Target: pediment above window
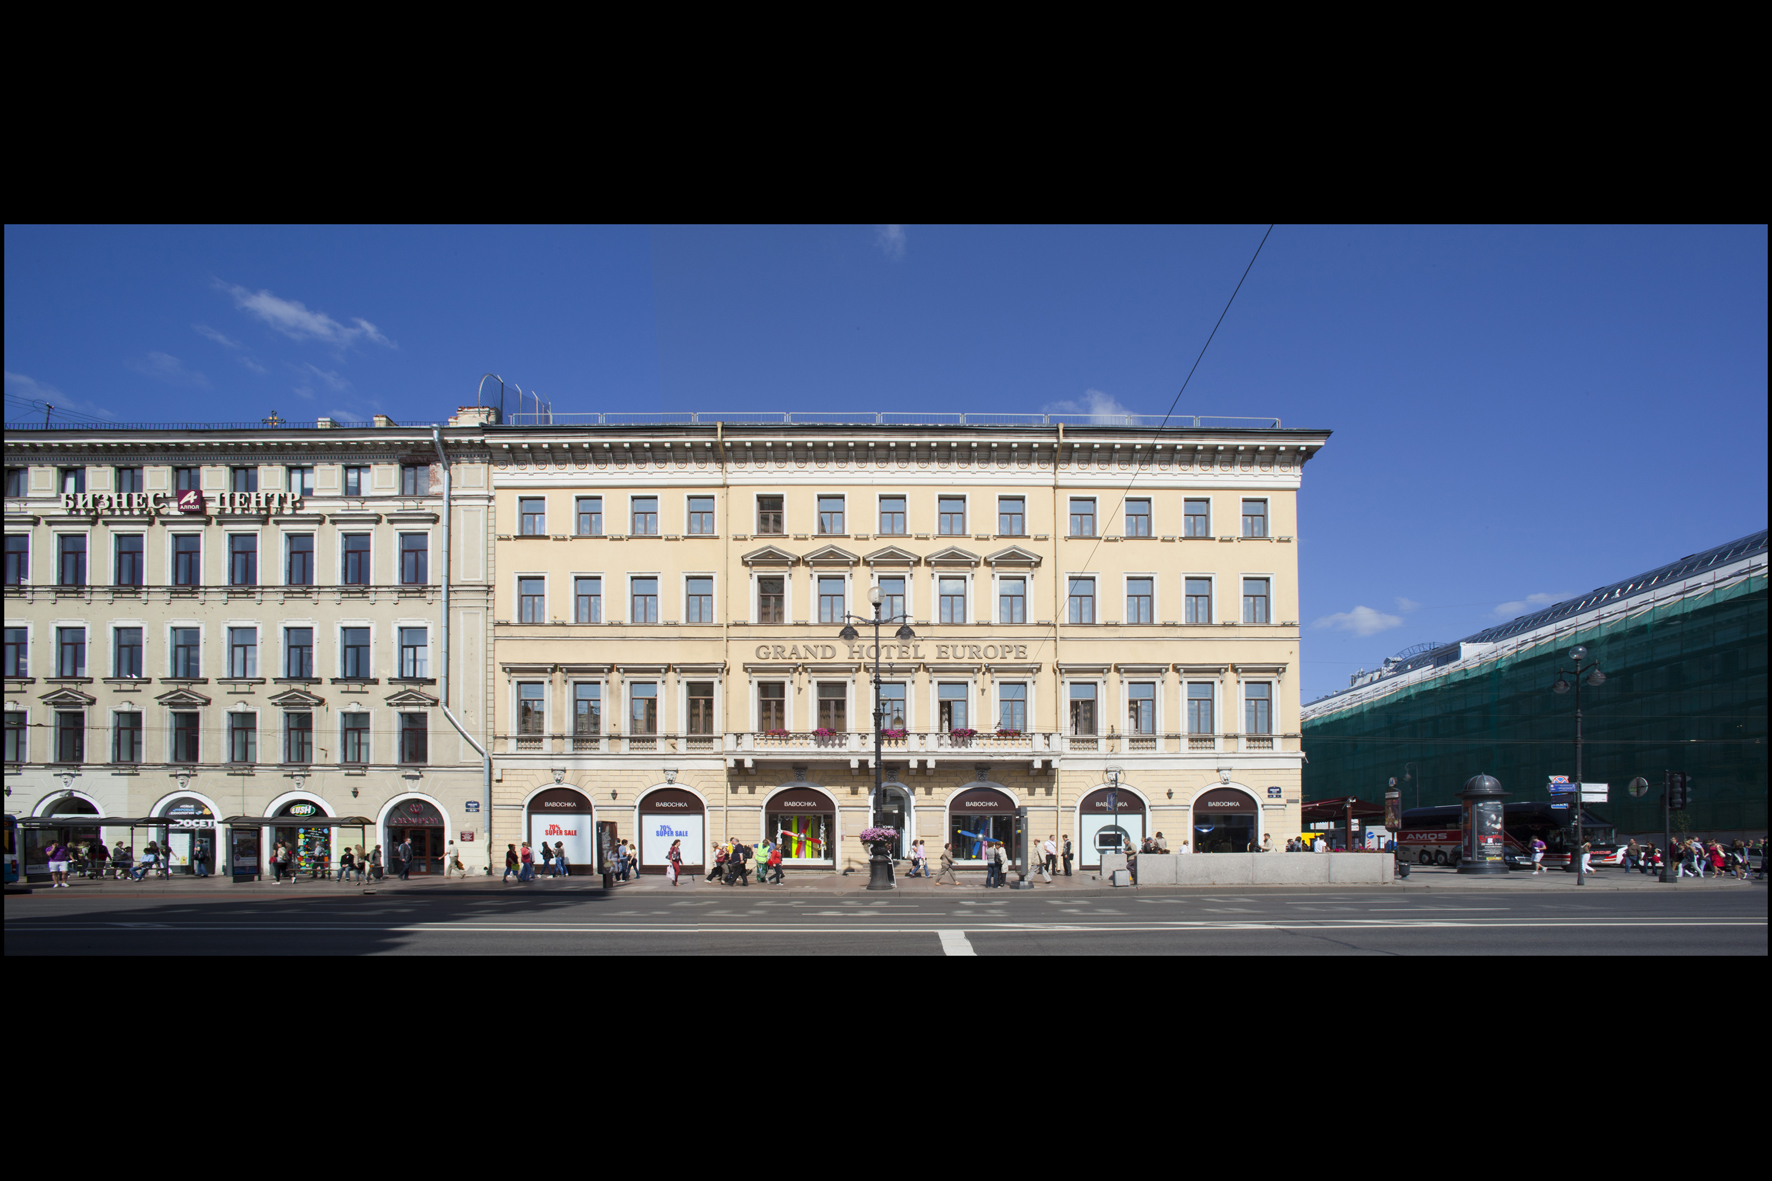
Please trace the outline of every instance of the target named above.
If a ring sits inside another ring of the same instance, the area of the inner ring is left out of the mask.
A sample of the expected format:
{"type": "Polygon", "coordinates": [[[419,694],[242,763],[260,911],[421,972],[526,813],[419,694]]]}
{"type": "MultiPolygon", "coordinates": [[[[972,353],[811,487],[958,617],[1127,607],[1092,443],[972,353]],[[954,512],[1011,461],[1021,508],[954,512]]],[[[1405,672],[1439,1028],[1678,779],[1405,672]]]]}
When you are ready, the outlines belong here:
{"type": "Polygon", "coordinates": [[[859,560],[858,556],[835,545],[826,545],[814,550],[802,559],[809,565],[855,565],[859,560]]]}
{"type": "Polygon", "coordinates": [[[774,545],[768,545],[741,556],[741,561],[748,566],[790,566],[799,561],[797,556],[774,545]]]}
{"type": "Polygon", "coordinates": [[[190,709],[206,706],[211,703],[211,698],[187,688],[181,688],[156,696],[156,701],[165,707],[173,709],[190,709]]]}
{"type": "Polygon", "coordinates": [[[299,688],[292,688],[269,698],[270,704],[284,710],[311,710],[325,705],[323,698],[299,688]]]}
{"type": "Polygon", "coordinates": [[[890,566],[914,566],[921,560],[920,556],[895,545],[890,545],[864,556],[864,563],[875,566],[883,565],[890,566]]]}
{"type": "Polygon", "coordinates": [[[977,566],[981,559],[978,555],[957,546],[948,546],[927,556],[925,560],[930,566],[977,566]]]}
{"type": "Polygon", "coordinates": [[[73,688],[64,686],[41,696],[40,700],[53,707],[66,709],[81,708],[95,704],[95,697],[73,688]]]}
{"type": "Polygon", "coordinates": [[[989,555],[983,560],[994,566],[1037,567],[1041,562],[1041,557],[1038,553],[1013,545],[989,555]]]}
{"type": "Polygon", "coordinates": [[[392,694],[385,699],[385,703],[391,707],[416,709],[433,707],[438,704],[438,698],[416,689],[407,689],[392,694]]]}

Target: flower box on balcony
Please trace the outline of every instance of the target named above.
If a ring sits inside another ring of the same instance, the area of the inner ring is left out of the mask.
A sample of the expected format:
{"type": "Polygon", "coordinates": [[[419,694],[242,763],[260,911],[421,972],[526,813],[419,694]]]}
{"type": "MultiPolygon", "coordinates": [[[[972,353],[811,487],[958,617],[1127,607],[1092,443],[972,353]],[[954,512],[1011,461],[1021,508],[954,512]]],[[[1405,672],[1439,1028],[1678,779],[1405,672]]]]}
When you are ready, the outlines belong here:
{"type": "Polygon", "coordinates": [[[879,732],[881,737],[886,740],[904,740],[908,735],[908,731],[904,729],[883,729],[879,732]]]}
{"type": "Polygon", "coordinates": [[[999,738],[1018,738],[1023,736],[1023,732],[1015,729],[998,729],[995,735],[999,738]]]}
{"type": "Polygon", "coordinates": [[[977,733],[976,729],[968,728],[957,728],[950,731],[950,737],[956,739],[969,739],[975,737],[977,733]]]}

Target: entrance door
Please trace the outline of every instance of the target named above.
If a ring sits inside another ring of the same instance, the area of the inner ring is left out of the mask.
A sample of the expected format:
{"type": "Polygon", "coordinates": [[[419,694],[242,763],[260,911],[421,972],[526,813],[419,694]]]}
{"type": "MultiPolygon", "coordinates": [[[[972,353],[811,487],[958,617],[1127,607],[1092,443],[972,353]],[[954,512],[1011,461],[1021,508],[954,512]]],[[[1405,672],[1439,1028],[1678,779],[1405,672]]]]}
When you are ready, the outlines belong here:
{"type": "Polygon", "coordinates": [[[383,852],[391,857],[392,850],[397,848],[402,840],[409,841],[412,847],[412,861],[408,873],[425,875],[441,871],[443,852],[442,830],[436,827],[407,827],[390,827],[389,832],[392,844],[383,852]]]}
{"type": "Polygon", "coordinates": [[[1194,827],[1196,852],[1248,852],[1257,842],[1255,838],[1256,817],[1249,813],[1212,814],[1194,827]]]}
{"type": "Polygon", "coordinates": [[[880,804],[880,825],[896,829],[900,835],[894,851],[894,857],[900,859],[905,857],[909,842],[914,839],[908,828],[908,814],[907,801],[902,792],[892,788],[882,788],[880,804]]]}

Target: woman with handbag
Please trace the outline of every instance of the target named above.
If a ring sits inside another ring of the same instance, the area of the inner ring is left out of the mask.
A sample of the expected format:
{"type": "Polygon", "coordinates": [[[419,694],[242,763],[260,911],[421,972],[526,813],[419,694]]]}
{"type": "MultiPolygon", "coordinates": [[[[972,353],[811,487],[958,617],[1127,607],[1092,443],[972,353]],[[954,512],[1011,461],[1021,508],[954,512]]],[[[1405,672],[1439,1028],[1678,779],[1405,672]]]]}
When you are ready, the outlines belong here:
{"type": "Polygon", "coordinates": [[[680,849],[681,840],[673,840],[667,855],[667,875],[673,887],[678,885],[682,860],[680,849]]]}

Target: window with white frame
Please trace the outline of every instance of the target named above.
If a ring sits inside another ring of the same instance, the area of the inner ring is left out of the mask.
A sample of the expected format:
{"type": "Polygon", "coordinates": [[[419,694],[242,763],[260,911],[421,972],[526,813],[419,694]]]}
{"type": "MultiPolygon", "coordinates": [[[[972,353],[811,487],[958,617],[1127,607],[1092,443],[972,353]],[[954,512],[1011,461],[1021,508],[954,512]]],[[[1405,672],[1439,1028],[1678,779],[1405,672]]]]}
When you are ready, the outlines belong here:
{"type": "Polygon", "coordinates": [[[840,733],[847,729],[846,720],[847,682],[817,682],[817,718],[818,728],[840,733]]]}
{"type": "Polygon", "coordinates": [[[145,539],[143,534],[119,534],[114,537],[114,583],[119,586],[145,586],[145,539]]]}
{"type": "Polygon", "coordinates": [[[257,678],[257,627],[229,627],[228,632],[228,677],[233,678],[257,678]]]}
{"type": "Polygon", "coordinates": [[[519,535],[524,536],[538,536],[546,534],[546,497],[521,497],[518,502],[519,516],[519,535]]]}
{"type": "Polygon", "coordinates": [[[115,627],[113,631],[113,676],[119,678],[139,678],[143,676],[143,627],[115,627]]]}
{"type": "Polygon", "coordinates": [[[786,589],[786,576],[766,575],[757,577],[757,617],[759,623],[782,623],[786,621],[785,605],[786,589]]]}
{"type": "Polygon", "coordinates": [[[1190,681],[1187,685],[1187,728],[1191,735],[1211,735],[1215,731],[1214,708],[1214,684],[1190,681]]]}
{"type": "Polygon", "coordinates": [[[966,578],[962,576],[943,576],[938,577],[938,598],[939,622],[946,624],[962,624],[966,622],[966,578]]]}
{"type": "Polygon", "coordinates": [[[143,716],[139,711],[123,710],[113,714],[113,749],[112,760],[117,763],[132,764],[143,762],[143,716]]]}
{"type": "Polygon", "coordinates": [[[169,675],[170,679],[197,679],[201,677],[200,666],[200,629],[195,627],[176,627],[171,630],[171,641],[169,675]]]}
{"type": "Polygon", "coordinates": [[[602,586],[600,577],[580,577],[575,579],[575,588],[574,618],[576,623],[600,623],[602,619],[602,586]]]}
{"type": "Polygon", "coordinates": [[[310,627],[289,627],[284,630],[285,669],[284,676],[290,679],[314,679],[314,629],[310,627]]]}
{"type": "Polygon", "coordinates": [[[1184,537],[1210,537],[1210,500],[1205,498],[1184,498],[1184,537]]]}
{"type": "Polygon", "coordinates": [[[658,498],[654,496],[633,496],[631,500],[631,525],[630,532],[635,535],[657,535],[659,531],[658,512],[658,498]]]}
{"type": "Polygon", "coordinates": [[[603,533],[603,504],[601,496],[585,496],[576,498],[576,531],[579,536],[597,536],[603,533]]]}
{"type": "Polygon", "coordinates": [[[1095,620],[1095,579],[1087,577],[1073,577],[1068,580],[1068,622],[1075,624],[1093,624],[1095,620]]]}
{"type": "Polygon", "coordinates": [[[1026,579],[1022,577],[1002,577],[998,581],[998,592],[999,606],[997,623],[1026,623],[1026,579]]]}
{"type": "Polygon", "coordinates": [[[687,535],[711,535],[715,533],[715,499],[711,496],[692,496],[688,498],[687,515],[687,535]]]}
{"type": "Polygon", "coordinates": [[[1242,536],[1252,538],[1264,538],[1268,536],[1268,502],[1264,499],[1244,499],[1242,503],[1242,536]]]}
{"type": "Polygon", "coordinates": [[[66,678],[78,678],[86,676],[86,629],[82,626],[57,628],[57,651],[56,676],[66,678]]]}
{"type": "Polygon", "coordinates": [[[882,495],[879,500],[879,520],[878,533],[882,535],[904,535],[906,531],[906,498],[902,495],[882,495]]]}
{"type": "Polygon", "coordinates": [[[938,501],[938,534],[945,536],[957,536],[966,534],[966,499],[962,496],[939,496],[938,501]]]}
{"type": "Polygon", "coordinates": [[[757,727],[762,732],[783,731],[787,729],[787,702],[785,682],[766,681],[757,683],[758,716],[757,727]]]}
{"type": "Polygon", "coordinates": [[[1265,682],[1253,682],[1244,684],[1245,712],[1245,733],[1252,735],[1270,735],[1272,731],[1272,685],[1265,682]]]}
{"type": "Polygon", "coordinates": [[[1156,731],[1156,687],[1154,682],[1131,682],[1126,684],[1127,702],[1127,733],[1137,735],[1154,735],[1156,731]]]}
{"type": "Polygon", "coordinates": [[[342,741],[341,762],[347,764],[367,764],[371,759],[370,718],[368,712],[353,712],[341,715],[341,737],[342,741]]]}
{"type": "Polygon", "coordinates": [[[881,592],[881,619],[893,619],[907,614],[906,601],[906,591],[907,579],[901,575],[880,576],[878,584],[881,592]]]}
{"type": "Polygon", "coordinates": [[[1124,622],[1128,624],[1148,624],[1153,623],[1154,579],[1149,576],[1129,577],[1126,581],[1126,614],[1124,622]]]}
{"type": "Polygon", "coordinates": [[[1185,580],[1184,609],[1184,622],[1188,624],[1210,624],[1212,620],[1212,582],[1210,578],[1188,576],[1185,580]]]}
{"type": "Polygon", "coordinates": [[[1097,733],[1097,706],[1098,692],[1097,685],[1091,682],[1070,684],[1069,689],[1069,722],[1071,735],[1092,736],[1097,733]]]}
{"type": "Polygon", "coordinates": [[[578,682],[573,685],[574,709],[574,734],[586,736],[596,735],[601,732],[602,686],[601,682],[578,682]]]}
{"type": "Polygon", "coordinates": [[[817,498],[818,530],[820,534],[832,535],[845,533],[845,504],[844,497],[840,495],[828,496],[822,495],[817,498]]]}
{"type": "Polygon", "coordinates": [[[998,726],[1000,730],[1025,733],[1027,729],[1027,684],[1018,682],[998,682],[999,715],[998,726]]]}
{"type": "Polygon", "coordinates": [[[1147,498],[1125,500],[1125,536],[1130,537],[1151,537],[1151,501],[1147,498]]]}
{"type": "Polygon", "coordinates": [[[1094,537],[1096,530],[1096,503],[1094,498],[1072,498],[1069,503],[1069,535],[1075,537],[1094,537]]]}
{"type": "Polygon", "coordinates": [[[292,765],[307,765],[312,763],[314,746],[313,737],[313,714],[306,711],[285,711],[284,716],[284,763],[292,765]]]}
{"type": "Polygon", "coordinates": [[[964,682],[944,682],[937,685],[937,723],[940,730],[951,732],[968,728],[969,685],[964,682]]]}
{"type": "Polygon", "coordinates": [[[523,623],[547,623],[545,600],[545,578],[537,576],[518,578],[518,622],[523,623]]]}
{"type": "Polygon", "coordinates": [[[6,626],[4,630],[4,676],[8,678],[22,678],[29,675],[29,632],[27,628],[18,626],[6,626]]]}
{"type": "Polygon", "coordinates": [[[292,534],[287,537],[287,570],[286,585],[307,586],[314,585],[315,573],[315,547],[313,534],[292,534]]]}
{"type": "Polygon", "coordinates": [[[372,677],[370,627],[346,627],[341,630],[341,677],[347,679],[368,679],[372,677]]]}
{"type": "Polygon", "coordinates": [[[819,622],[824,623],[843,623],[846,614],[845,581],[843,576],[821,576],[816,578],[819,604],[819,622]]]}
{"type": "Polygon", "coordinates": [[[633,682],[629,684],[630,704],[630,734],[648,736],[658,734],[660,720],[657,682],[633,682]]]}
{"type": "Polygon", "coordinates": [[[998,503],[999,524],[998,529],[999,534],[1011,536],[1026,536],[1025,498],[1018,496],[1014,497],[1000,497],[998,503]]]}
{"type": "Polygon", "coordinates": [[[1243,583],[1243,622],[1247,624],[1265,624],[1270,622],[1270,580],[1266,578],[1244,578],[1243,583]]]}
{"type": "Polygon", "coordinates": [[[709,576],[692,576],[685,579],[685,606],[684,623],[689,624],[710,624],[715,623],[713,597],[713,578],[709,576]]]}
{"type": "Polygon", "coordinates": [[[522,735],[541,735],[545,733],[545,682],[520,682],[517,686],[517,734],[522,735]]]}
{"type": "Polygon", "coordinates": [[[882,682],[879,687],[880,725],[883,730],[906,730],[908,714],[907,709],[906,684],[902,682],[882,682]]]}
{"type": "Polygon", "coordinates": [[[400,627],[399,632],[399,648],[400,676],[406,679],[423,679],[428,677],[428,627],[400,627]]]}
{"type": "Polygon", "coordinates": [[[631,608],[629,622],[637,624],[658,623],[658,577],[633,577],[631,581],[631,608]]]}
{"type": "Polygon", "coordinates": [[[684,683],[687,714],[685,721],[685,733],[692,735],[711,735],[715,733],[716,723],[714,709],[714,683],[710,681],[692,681],[684,683]]]}
{"type": "Polygon", "coordinates": [[[255,763],[257,759],[257,714],[252,712],[237,711],[228,714],[228,761],[234,763],[255,763]]]}
{"type": "Polygon", "coordinates": [[[28,748],[27,744],[28,718],[24,711],[5,710],[4,715],[4,748],[3,761],[10,764],[22,763],[27,761],[28,748]]]}

